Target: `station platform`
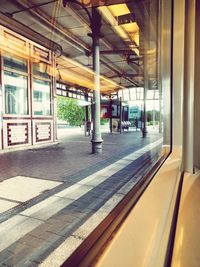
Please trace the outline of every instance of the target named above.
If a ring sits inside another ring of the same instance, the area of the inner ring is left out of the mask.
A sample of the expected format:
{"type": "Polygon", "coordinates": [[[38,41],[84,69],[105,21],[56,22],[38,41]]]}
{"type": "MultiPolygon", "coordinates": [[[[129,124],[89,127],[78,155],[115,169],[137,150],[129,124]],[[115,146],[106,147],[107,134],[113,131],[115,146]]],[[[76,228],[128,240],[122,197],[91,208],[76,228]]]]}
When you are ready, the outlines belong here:
{"type": "Polygon", "coordinates": [[[161,136],[155,132],[149,133],[147,138],[143,139],[140,131],[124,131],[123,134],[103,132],[103,152],[99,155],[91,154],[91,136],[85,136],[81,130],[75,128],[71,129],[66,128],[58,131],[59,142],[55,144],[37,148],[0,154],[0,168],[1,172],[0,195],[0,266],[60,266],[121,200],[141,177],[147,173],[160,156],[161,136]]]}

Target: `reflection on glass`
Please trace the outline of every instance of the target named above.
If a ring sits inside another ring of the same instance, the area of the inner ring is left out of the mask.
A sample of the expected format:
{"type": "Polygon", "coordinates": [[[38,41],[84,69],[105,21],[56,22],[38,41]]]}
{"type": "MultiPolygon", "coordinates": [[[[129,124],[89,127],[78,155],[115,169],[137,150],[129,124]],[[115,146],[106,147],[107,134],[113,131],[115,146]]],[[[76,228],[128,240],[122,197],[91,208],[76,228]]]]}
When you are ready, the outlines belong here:
{"type": "Polygon", "coordinates": [[[16,56],[14,56],[10,54],[7,54],[3,56],[3,66],[12,70],[23,72],[27,72],[27,60],[22,58],[20,58],[16,56]]]}
{"type": "Polygon", "coordinates": [[[112,117],[118,117],[118,106],[113,104],[112,107],[112,117]]]}
{"type": "Polygon", "coordinates": [[[6,114],[27,115],[28,113],[28,94],[27,77],[12,72],[4,71],[4,75],[5,95],[5,112],[6,114]]]}
{"type": "Polygon", "coordinates": [[[43,62],[39,62],[37,63],[33,63],[33,73],[34,75],[39,77],[42,78],[48,79],[50,78],[49,71],[49,65],[43,62]]]}
{"type": "Polygon", "coordinates": [[[33,82],[33,105],[34,115],[49,115],[51,114],[50,103],[50,82],[34,79],[33,82]]]}

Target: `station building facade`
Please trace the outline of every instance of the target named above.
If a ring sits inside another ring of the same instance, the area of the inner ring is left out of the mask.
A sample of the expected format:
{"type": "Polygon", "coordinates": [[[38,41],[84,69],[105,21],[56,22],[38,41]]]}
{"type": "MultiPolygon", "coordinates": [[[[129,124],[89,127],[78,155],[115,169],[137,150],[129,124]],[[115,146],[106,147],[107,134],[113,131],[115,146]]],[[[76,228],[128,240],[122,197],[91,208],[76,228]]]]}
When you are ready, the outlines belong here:
{"type": "Polygon", "coordinates": [[[0,115],[0,125],[1,129],[0,134],[0,150],[2,151],[12,148],[36,145],[56,141],[55,116],[55,108],[54,101],[56,93],[55,64],[55,60],[54,53],[49,49],[29,40],[2,26],[0,26],[0,115]]]}

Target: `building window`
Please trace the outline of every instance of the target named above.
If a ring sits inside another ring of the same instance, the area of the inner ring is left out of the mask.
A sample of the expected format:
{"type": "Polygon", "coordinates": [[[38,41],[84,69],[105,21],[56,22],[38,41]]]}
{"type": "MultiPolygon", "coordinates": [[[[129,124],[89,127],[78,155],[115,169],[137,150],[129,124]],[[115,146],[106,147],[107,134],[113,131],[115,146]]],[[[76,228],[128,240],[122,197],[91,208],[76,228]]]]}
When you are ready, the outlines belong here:
{"type": "Polygon", "coordinates": [[[37,63],[33,63],[33,75],[38,77],[41,78],[46,79],[50,79],[50,74],[49,76],[50,69],[49,65],[43,62],[39,62],[37,63]]]}
{"type": "Polygon", "coordinates": [[[33,77],[34,77],[32,81],[33,87],[33,114],[39,116],[37,115],[47,116],[51,115],[51,78],[50,74],[51,70],[50,65],[44,62],[38,61],[40,62],[33,62],[32,67],[33,71],[33,77]]]}
{"type": "Polygon", "coordinates": [[[27,77],[20,74],[15,73],[13,72],[5,71],[3,72],[4,76],[4,84],[5,104],[5,114],[28,115],[28,86],[27,77]]]}
{"type": "Polygon", "coordinates": [[[12,54],[6,53],[4,53],[3,58],[3,67],[4,71],[3,72],[4,88],[5,104],[4,111],[5,109],[5,114],[26,115],[29,113],[28,106],[28,80],[27,73],[28,69],[27,60],[23,58],[21,58],[12,54]]]}
{"type": "Polygon", "coordinates": [[[50,88],[50,82],[37,79],[33,79],[33,105],[34,115],[42,115],[46,116],[51,115],[51,105],[50,101],[51,97],[50,88]]]}
{"type": "Polygon", "coordinates": [[[3,63],[4,69],[8,69],[14,71],[25,73],[27,73],[27,60],[19,57],[14,56],[10,54],[5,54],[3,57],[3,63]]]}

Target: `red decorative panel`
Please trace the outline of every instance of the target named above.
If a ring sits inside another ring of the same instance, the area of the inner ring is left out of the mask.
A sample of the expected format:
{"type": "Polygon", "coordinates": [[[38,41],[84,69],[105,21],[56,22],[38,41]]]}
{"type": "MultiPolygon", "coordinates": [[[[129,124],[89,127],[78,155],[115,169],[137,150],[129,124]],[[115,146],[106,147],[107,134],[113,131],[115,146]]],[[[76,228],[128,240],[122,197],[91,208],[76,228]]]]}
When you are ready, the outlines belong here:
{"type": "Polygon", "coordinates": [[[36,138],[36,142],[50,141],[51,139],[51,123],[43,122],[39,122],[41,123],[36,123],[35,126],[36,136],[35,134],[36,138]]]}
{"type": "Polygon", "coordinates": [[[101,118],[110,118],[111,116],[111,109],[110,105],[108,105],[104,104],[106,105],[101,105],[101,118]]]}
{"type": "Polygon", "coordinates": [[[13,146],[17,145],[26,144],[28,143],[28,123],[7,123],[7,140],[8,146],[13,146]]]}

